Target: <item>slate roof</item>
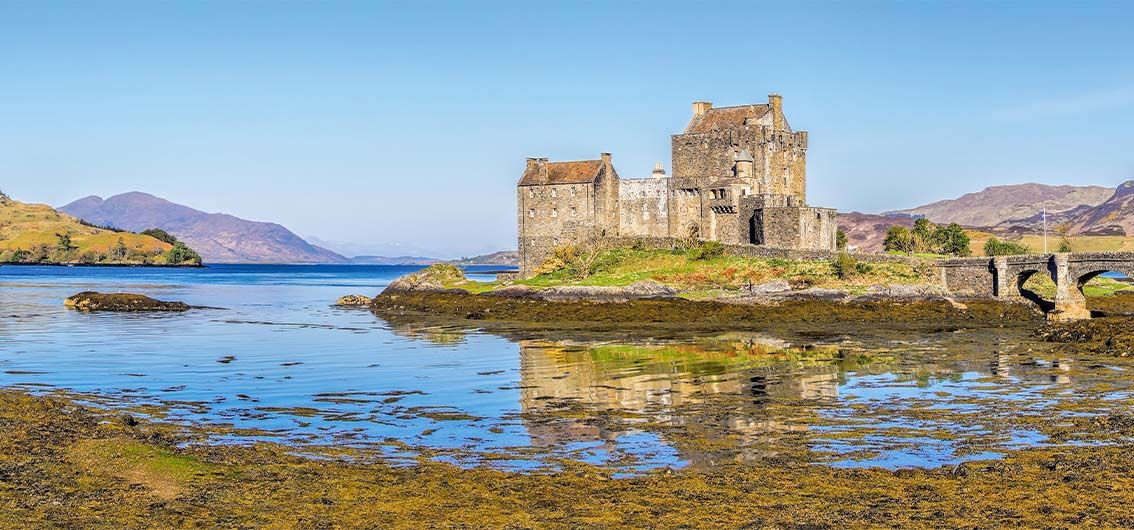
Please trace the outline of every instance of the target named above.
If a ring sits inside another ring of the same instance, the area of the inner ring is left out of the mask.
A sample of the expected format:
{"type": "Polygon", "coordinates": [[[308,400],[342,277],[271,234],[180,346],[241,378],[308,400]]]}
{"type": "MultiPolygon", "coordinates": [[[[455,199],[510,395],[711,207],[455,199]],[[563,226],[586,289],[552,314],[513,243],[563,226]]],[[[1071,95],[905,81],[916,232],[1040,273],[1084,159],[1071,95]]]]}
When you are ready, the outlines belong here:
{"type": "Polygon", "coordinates": [[[710,108],[704,114],[692,118],[684,133],[701,133],[743,126],[746,119],[751,118],[759,119],[767,114],[772,108],[767,104],[752,104],[739,106],[710,108]]]}
{"type": "Polygon", "coordinates": [[[546,163],[546,178],[543,176],[539,164],[526,170],[518,185],[523,186],[558,184],[582,184],[594,182],[602,172],[603,164],[601,160],[583,160],[581,161],[553,162],[546,163]]]}

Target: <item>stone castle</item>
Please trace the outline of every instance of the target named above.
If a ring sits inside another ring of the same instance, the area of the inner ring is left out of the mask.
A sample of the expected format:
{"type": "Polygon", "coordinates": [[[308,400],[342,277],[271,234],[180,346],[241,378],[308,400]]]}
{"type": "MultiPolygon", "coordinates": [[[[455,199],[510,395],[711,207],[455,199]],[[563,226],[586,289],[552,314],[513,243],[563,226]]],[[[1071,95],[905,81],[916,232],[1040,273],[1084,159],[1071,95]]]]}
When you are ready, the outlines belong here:
{"type": "Polygon", "coordinates": [[[545,158],[529,158],[517,188],[518,237],[521,275],[529,275],[551,254],[556,246],[603,238],[657,238],[713,240],[728,244],[747,244],[794,250],[836,250],[836,212],[832,209],[806,206],[806,167],[807,131],[792,131],[784,115],[781,95],[771,94],[767,103],[715,108],[708,102],[693,102],[693,115],[684,132],[672,136],[672,176],[667,176],[659,162],[650,178],[620,179],[608,152],[596,160],[550,162],[545,158]]]}

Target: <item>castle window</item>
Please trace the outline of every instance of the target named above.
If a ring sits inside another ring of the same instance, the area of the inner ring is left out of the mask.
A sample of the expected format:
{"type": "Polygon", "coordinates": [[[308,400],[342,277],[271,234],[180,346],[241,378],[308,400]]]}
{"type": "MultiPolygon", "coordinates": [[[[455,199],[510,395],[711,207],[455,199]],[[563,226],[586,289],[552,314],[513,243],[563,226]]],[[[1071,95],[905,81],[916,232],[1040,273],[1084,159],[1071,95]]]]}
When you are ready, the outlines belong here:
{"type": "Polygon", "coordinates": [[[560,241],[558,237],[554,237],[553,240],[553,245],[559,245],[560,241]]]}
{"type": "Polygon", "coordinates": [[[817,212],[816,214],[816,218],[817,220],[821,220],[822,218],[821,212],[817,212]]]}
{"type": "Polygon", "coordinates": [[[558,212],[556,208],[552,208],[551,213],[551,217],[553,218],[557,218],[558,216],[558,212]]]}
{"type": "Polygon", "coordinates": [[[535,196],[535,191],[533,188],[529,188],[529,196],[530,198],[534,198],[535,196]]]}
{"type": "Polygon", "coordinates": [[[571,216],[574,217],[577,215],[577,208],[575,207],[571,207],[571,216]]]}
{"type": "Polygon", "coordinates": [[[534,218],[535,216],[535,209],[533,208],[534,209],[529,209],[528,213],[529,217],[534,218]]]}
{"type": "Polygon", "coordinates": [[[552,198],[556,198],[557,196],[557,190],[553,189],[551,191],[551,196],[552,198]]]}
{"type": "Polygon", "coordinates": [[[576,193],[576,190],[574,186],[573,185],[570,189],[570,195],[571,197],[575,197],[576,193]]]}

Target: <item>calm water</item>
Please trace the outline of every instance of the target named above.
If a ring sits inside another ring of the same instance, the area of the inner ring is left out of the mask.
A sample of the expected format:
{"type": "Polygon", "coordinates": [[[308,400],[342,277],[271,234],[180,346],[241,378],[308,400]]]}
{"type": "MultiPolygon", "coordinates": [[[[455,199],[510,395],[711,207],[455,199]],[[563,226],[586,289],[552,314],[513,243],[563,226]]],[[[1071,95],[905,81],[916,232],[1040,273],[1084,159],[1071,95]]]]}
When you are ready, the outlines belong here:
{"type": "Polygon", "coordinates": [[[1008,449],[1040,444],[1096,443],[1091,439],[1052,438],[1034,422],[1101,413],[1130,399],[1127,366],[1053,358],[1021,331],[979,333],[951,330],[911,333],[872,329],[782,330],[667,339],[561,336],[522,339],[479,332],[389,325],[365,310],[333,308],[335,298],[350,293],[374,295],[413,266],[229,266],[195,269],[0,267],[0,385],[47,391],[61,389],[88,394],[93,402],[126,407],[163,403],[178,421],[230,424],[246,430],[224,442],[272,439],[296,444],[333,443],[372,448],[387,458],[404,459],[425,450],[431,458],[523,468],[545,465],[549,456],[577,458],[634,471],[659,467],[710,466],[724,459],[755,459],[787,455],[838,466],[935,466],[998,456],[1008,449]],[[127,291],[212,307],[179,314],[85,314],[64,309],[62,299],[82,290],[127,291]]]}

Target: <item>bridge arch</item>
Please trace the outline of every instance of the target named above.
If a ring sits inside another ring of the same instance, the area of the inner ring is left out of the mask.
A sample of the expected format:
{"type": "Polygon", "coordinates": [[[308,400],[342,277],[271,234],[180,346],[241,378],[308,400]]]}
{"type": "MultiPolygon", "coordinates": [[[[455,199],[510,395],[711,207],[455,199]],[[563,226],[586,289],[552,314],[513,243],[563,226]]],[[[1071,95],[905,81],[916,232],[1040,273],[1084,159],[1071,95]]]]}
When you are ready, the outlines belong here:
{"type": "Polygon", "coordinates": [[[1054,287],[1055,285],[1055,280],[1051,275],[1050,271],[1044,268],[1023,267],[1014,271],[1015,275],[1015,292],[1011,294],[1030,301],[1040,307],[1045,313],[1055,309],[1055,304],[1054,297],[1045,298],[1043,293],[1030,289],[1024,285],[1034,278],[1045,279],[1054,287]]]}

